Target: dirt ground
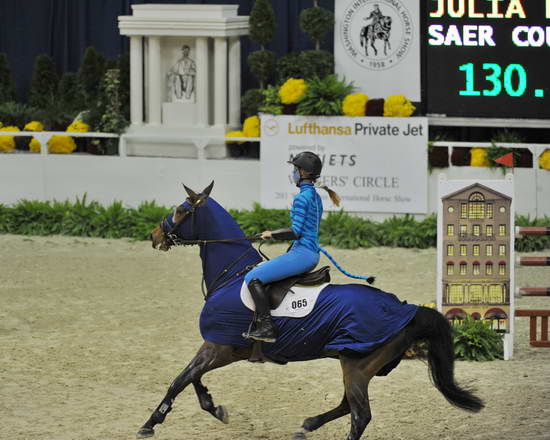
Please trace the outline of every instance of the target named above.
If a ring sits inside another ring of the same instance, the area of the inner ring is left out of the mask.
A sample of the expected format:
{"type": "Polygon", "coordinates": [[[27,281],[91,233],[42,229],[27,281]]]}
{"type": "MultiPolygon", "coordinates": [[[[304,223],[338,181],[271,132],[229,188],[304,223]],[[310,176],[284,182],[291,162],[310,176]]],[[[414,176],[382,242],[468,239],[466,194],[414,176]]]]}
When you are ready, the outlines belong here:
{"type": "MultiPolygon", "coordinates": [[[[3,235],[0,244],[0,439],[11,440],[122,440],[131,439],[163,397],[168,385],[187,363],[201,343],[197,320],[203,303],[199,285],[200,267],[196,248],[179,248],[165,254],[155,251],[145,242],[57,237],[30,237],[3,235]]],[[[364,436],[370,440],[501,439],[550,439],[550,349],[532,348],[527,344],[528,320],[518,317],[514,360],[485,363],[457,362],[456,375],[461,383],[475,387],[488,406],[475,416],[450,406],[430,383],[425,363],[417,360],[405,360],[389,377],[375,379],[370,388],[373,419],[364,436]]],[[[191,387],[179,396],[165,423],[156,428],[156,438],[164,440],[205,439],[290,439],[305,417],[321,413],[339,404],[343,392],[339,363],[331,359],[286,365],[237,363],[204,377],[216,404],[226,405],[231,423],[223,425],[201,409],[191,387]]],[[[352,271],[378,275],[378,286],[410,302],[423,303],[435,300],[435,250],[412,250],[377,248],[353,251],[331,250],[339,262],[352,271]]],[[[517,285],[550,286],[550,268],[522,268],[517,270],[517,285]]],[[[328,424],[311,435],[310,439],[345,439],[349,428],[349,416],[328,424]]],[[[549,308],[550,298],[519,299],[519,307],[549,308]]],[[[267,252],[273,256],[283,251],[283,246],[271,246],[267,252]]],[[[335,283],[345,279],[333,271],[335,283]]]]}

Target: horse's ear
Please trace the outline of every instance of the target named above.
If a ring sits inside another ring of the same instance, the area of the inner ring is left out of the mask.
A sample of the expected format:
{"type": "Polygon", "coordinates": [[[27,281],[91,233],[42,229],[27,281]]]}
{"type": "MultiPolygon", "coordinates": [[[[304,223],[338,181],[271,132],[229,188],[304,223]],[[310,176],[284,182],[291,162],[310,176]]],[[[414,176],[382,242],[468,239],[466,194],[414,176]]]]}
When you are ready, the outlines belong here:
{"type": "Polygon", "coordinates": [[[193,203],[199,198],[199,195],[189,188],[184,184],[181,184],[185,187],[184,188],[188,195],[190,201],[193,203]]]}
{"type": "Polygon", "coordinates": [[[212,190],[214,185],[214,181],[212,181],[202,192],[201,194],[208,196],[209,196],[212,190]]]}

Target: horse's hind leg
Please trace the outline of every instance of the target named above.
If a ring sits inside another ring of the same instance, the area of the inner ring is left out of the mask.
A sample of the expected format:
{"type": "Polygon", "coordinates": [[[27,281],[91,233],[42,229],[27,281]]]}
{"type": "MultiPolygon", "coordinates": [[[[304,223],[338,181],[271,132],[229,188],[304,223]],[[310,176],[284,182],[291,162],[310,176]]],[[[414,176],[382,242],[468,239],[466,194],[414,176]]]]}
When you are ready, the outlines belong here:
{"type": "Polygon", "coordinates": [[[302,425],[302,430],[294,434],[293,440],[301,440],[305,439],[307,433],[316,430],[325,424],[329,422],[349,414],[350,409],[345,393],[339,406],[325,413],[312,417],[305,419],[302,425]]]}
{"type": "Polygon", "coordinates": [[[226,424],[228,423],[228,415],[227,411],[225,407],[221,405],[216,407],[214,404],[212,397],[209,393],[207,387],[203,385],[201,381],[200,380],[193,382],[193,383],[201,408],[206,411],[212,414],[216,418],[226,424]]]}
{"type": "MultiPolygon", "coordinates": [[[[164,398],[146,422],[137,433],[137,438],[144,438],[154,436],[154,426],[163,422],[169,412],[171,411],[173,403],[178,394],[182,391],[190,384],[196,382],[200,382],[200,378],[206,373],[214,369],[222,367],[231,363],[235,360],[232,354],[232,348],[229,346],[223,346],[206,342],[202,346],[191,362],[188,365],[176,378],[170,386],[164,398]]],[[[213,405],[211,397],[209,403],[213,405]]],[[[208,402],[206,398],[205,402],[208,402]]]]}

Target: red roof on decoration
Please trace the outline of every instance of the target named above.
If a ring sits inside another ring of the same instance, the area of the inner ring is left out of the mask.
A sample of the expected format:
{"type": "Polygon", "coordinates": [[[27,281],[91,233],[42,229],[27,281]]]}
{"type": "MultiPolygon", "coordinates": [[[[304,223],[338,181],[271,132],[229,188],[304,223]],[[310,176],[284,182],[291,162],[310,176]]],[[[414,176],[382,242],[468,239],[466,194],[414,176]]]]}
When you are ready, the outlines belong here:
{"type": "Polygon", "coordinates": [[[467,262],[463,260],[463,261],[460,262],[461,265],[466,265],[467,263],[467,262]]]}
{"type": "Polygon", "coordinates": [[[477,319],[481,319],[481,317],[480,313],[476,312],[475,312],[471,314],[472,318],[477,319]]]}
{"type": "Polygon", "coordinates": [[[500,264],[504,264],[505,266],[506,262],[507,261],[502,260],[498,263],[500,264]]]}
{"type": "Polygon", "coordinates": [[[463,310],[459,308],[454,308],[450,310],[445,314],[446,319],[447,318],[451,318],[455,316],[459,316],[463,318],[467,317],[467,313],[463,310]]]}
{"type": "Polygon", "coordinates": [[[475,264],[479,265],[481,263],[478,261],[474,261],[473,264],[475,264]]]}
{"type": "Polygon", "coordinates": [[[495,317],[501,319],[505,319],[508,317],[507,315],[502,309],[498,308],[493,308],[488,310],[485,314],[485,318],[490,318],[495,317]]]}

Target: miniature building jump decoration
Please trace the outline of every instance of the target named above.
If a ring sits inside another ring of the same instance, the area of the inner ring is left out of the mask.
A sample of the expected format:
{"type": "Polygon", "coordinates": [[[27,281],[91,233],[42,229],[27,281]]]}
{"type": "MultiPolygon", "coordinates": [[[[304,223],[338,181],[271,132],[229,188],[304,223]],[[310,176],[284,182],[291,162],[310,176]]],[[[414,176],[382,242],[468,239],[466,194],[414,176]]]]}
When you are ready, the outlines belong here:
{"type": "Polygon", "coordinates": [[[457,323],[468,316],[488,322],[494,330],[505,335],[505,358],[507,350],[507,343],[513,334],[513,281],[514,277],[513,252],[513,183],[511,176],[499,181],[448,181],[443,178],[440,182],[440,210],[438,218],[438,308],[451,323],[457,323]]]}

